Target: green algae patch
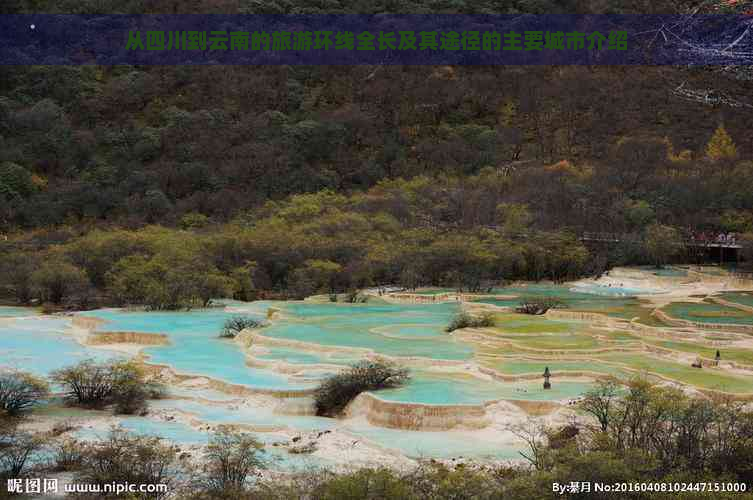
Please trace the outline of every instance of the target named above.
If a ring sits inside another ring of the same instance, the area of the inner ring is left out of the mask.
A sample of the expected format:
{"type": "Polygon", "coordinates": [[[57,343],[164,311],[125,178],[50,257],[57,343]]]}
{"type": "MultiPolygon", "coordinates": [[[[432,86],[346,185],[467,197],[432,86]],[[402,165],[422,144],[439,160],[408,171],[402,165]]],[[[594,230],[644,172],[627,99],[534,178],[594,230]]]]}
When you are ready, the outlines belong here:
{"type": "Polygon", "coordinates": [[[510,385],[494,381],[488,381],[465,373],[434,373],[416,369],[412,374],[412,378],[409,384],[399,388],[382,390],[373,394],[378,398],[387,401],[436,405],[461,404],[480,404],[490,401],[506,398],[516,393],[510,385]]]}
{"type": "Polygon", "coordinates": [[[727,301],[746,306],[753,307],[753,292],[737,292],[733,293],[725,293],[720,295],[720,298],[727,301]]]}
{"type": "Polygon", "coordinates": [[[596,349],[604,345],[595,338],[587,335],[572,334],[562,335],[537,335],[498,336],[501,339],[508,340],[522,347],[527,348],[547,350],[559,350],[576,349],[581,350],[592,349],[596,349]]]}
{"type": "Polygon", "coordinates": [[[638,323],[646,326],[657,327],[665,327],[669,326],[658,318],[654,316],[649,313],[646,317],[640,317],[635,321],[638,323]]]}
{"type": "Polygon", "coordinates": [[[461,360],[472,358],[473,347],[458,340],[443,330],[460,308],[455,304],[336,304],[314,304],[295,302],[282,305],[286,318],[271,325],[264,332],[265,337],[319,345],[325,348],[348,348],[363,349],[390,356],[412,356],[433,359],[461,360]]]}
{"type": "Polygon", "coordinates": [[[667,266],[657,269],[656,266],[638,266],[638,268],[656,276],[663,277],[686,277],[688,274],[687,270],[680,267],[671,266],[667,266]]]}
{"type": "Polygon", "coordinates": [[[633,342],[641,340],[641,338],[631,333],[625,331],[619,330],[599,331],[598,335],[607,339],[613,342],[633,342]]]}
{"type": "MultiPolygon", "coordinates": [[[[530,285],[495,289],[492,293],[522,297],[527,296],[538,296],[559,299],[569,310],[581,312],[591,312],[604,314],[611,317],[623,319],[630,319],[637,317],[650,321],[651,307],[643,307],[647,302],[634,296],[641,290],[622,289],[617,287],[591,286],[588,290],[599,290],[592,293],[566,286],[559,285],[531,284],[530,285]]],[[[505,307],[514,307],[520,304],[520,299],[500,299],[481,297],[475,301],[505,307]]]]}
{"type": "Polygon", "coordinates": [[[496,327],[494,328],[502,333],[547,333],[572,332],[581,325],[563,321],[551,320],[543,316],[536,316],[514,313],[498,313],[494,315],[496,327]]]}
{"type": "Polygon", "coordinates": [[[619,367],[596,362],[590,360],[570,361],[544,360],[521,360],[510,358],[480,356],[478,358],[479,365],[496,371],[502,374],[509,375],[543,374],[545,368],[549,367],[550,371],[555,377],[559,374],[564,375],[588,372],[625,378],[630,377],[630,372],[619,367]]]}
{"type": "Polygon", "coordinates": [[[658,375],[686,384],[700,388],[735,393],[753,393],[753,381],[749,378],[741,377],[728,374],[713,369],[705,368],[699,369],[684,364],[668,361],[651,356],[634,354],[608,354],[600,358],[605,361],[619,363],[631,369],[658,375]]]}
{"type": "MultiPolygon", "coordinates": [[[[731,361],[744,364],[753,365],[753,350],[719,347],[709,347],[687,342],[658,340],[659,339],[648,339],[644,338],[643,341],[648,344],[676,351],[694,354],[710,359],[714,359],[717,351],[719,349],[722,361],[731,361]]],[[[753,392],[753,380],[751,383],[751,392],[753,392]]]]}
{"type": "Polygon", "coordinates": [[[749,324],[753,325],[753,314],[739,309],[718,304],[706,302],[697,303],[681,302],[674,302],[660,309],[670,316],[675,318],[698,322],[722,324],[749,324]]]}

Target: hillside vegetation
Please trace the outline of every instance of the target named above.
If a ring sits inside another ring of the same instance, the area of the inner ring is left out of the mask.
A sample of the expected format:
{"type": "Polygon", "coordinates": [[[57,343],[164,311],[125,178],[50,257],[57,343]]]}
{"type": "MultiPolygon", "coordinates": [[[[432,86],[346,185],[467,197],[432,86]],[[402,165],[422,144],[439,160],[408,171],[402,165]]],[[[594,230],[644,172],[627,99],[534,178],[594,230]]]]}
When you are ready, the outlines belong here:
{"type": "MultiPolygon", "coordinates": [[[[735,232],[750,257],[753,226],[753,140],[751,136],[753,76],[743,68],[611,67],[230,66],[0,67],[0,294],[21,301],[96,303],[146,303],[157,309],[203,305],[213,296],[304,295],[311,292],[332,293],[387,282],[455,286],[474,291],[507,279],[569,279],[619,263],[665,263],[677,257],[677,242],[690,232],[735,232]],[[637,242],[607,254],[590,254],[575,238],[581,232],[606,230],[637,235],[637,242]]],[[[103,2],[16,1],[2,7],[4,12],[283,12],[659,12],[720,11],[714,2],[578,2],[554,1],[369,3],[269,2],[103,2]]]]}

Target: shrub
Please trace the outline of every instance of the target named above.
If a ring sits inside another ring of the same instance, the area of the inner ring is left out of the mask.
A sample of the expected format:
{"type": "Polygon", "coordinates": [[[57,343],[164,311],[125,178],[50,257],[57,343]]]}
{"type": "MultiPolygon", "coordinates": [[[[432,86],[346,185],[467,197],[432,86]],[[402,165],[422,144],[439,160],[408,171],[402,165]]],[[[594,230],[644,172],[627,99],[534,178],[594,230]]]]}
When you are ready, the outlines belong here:
{"type": "Polygon", "coordinates": [[[525,314],[536,315],[543,315],[550,309],[563,307],[564,304],[558,299],[550,297],[537,297],[534,296],[530,297],[523,297],[520,304],[516,309],[517,312],[525,314]]]}
{"type": "Polygon", "coordinates": [[[55,423],[49,433],[52,437],[56,437],[66,433],[75,429],[76,429],[76,425],[69,420],[66,420],[55,423]]]}
{"type": "Polygon", "coordinates": [[[57,471],[69,471],[78,470],[82,465],[84,458],[84,447],[82,443],[74,439],[63,439],[52,447],[53,468],[57,471]]]}
{"type": "Polygon", "coordinates": [[[84,289],[89,283],[84,271],[72,264],[60,258],[53,257],[44,260],[42,264],[31,274],[31,283],[39,298],[43,302],[50,302],[56,305],[60,305],[64,299],[84,289]]]}
{"type": "MultiPolygon", "coordinates": [[[[235,498],[259,500],[313,499],[320,500],[357,499],[362,500],[414,500],[421,499],[444,500],[488,500],[508,498],[502,487],[518,474],[525,474],[524,470],[508,470],[458,465],[452,468],[436,463],[422,462],[417,467],[401,471],[386,467],[372,468],[368,467],[339,472],[325,469],[314,469],[295,473],[288,481],[270,480],[256,482],[249,495],[235,498]]],[[[535,493],[541,491],[530,487],[523,498],[545,498],[535,493]]]]}
{"type": "Polygon", "coordinates": [[[364,391],[376,390],[401,386],[409,380],[409,373],[407,369],[393,365],[383,361],[372,361],[364,360],[353,365],[344,371],[331,376],[323,381],[316,391],[315,400],[317,415],[334,416],[340,414],[347,404],[364,391]]]}
{"type": "Polygon", "coordinates": [[[366,303],[369,299],[368,295],[362,293],[357,290],[354,290],[347,293],[345,300],[349,303],[366,303]]]}
{"type": "MultiPolygon", "coordinates": [[[[115,482],[137,484],[163,484],[169,486],[178,472],[176,464],[176,448],[163,443],[159,437],[133,435],[120,428],[113,428],[105,441],[86,444],[83,449],[82,466],[75,478],[76,482],[102,485],[115,482]]],[[[165,496],[167,492],[155,492],[149,494],[149,498],[160,498],[165,496]]]]}
{"type": "Polygon", "coordinates": [[[198,229],[205,227],[209,221],[208,217],[203,214],[195,212],[190,212],[183,215],[180,220],[180,224],[181,228],[185,230],[198,229]]]}
{"type": "Polygon", "coordinates": [[[79,405],[86,406],[95,406],[104,404],[112,393],[112,375],[108,365],[96,363],[92,360],[85,360],[72,366],[53,371],[50,376],[52,380],[65,388],[67,399],[79,405]]]}
{"type": "Polygon", "coordinates": [[[263,446],[252,435],[233,431],[226,427],[220,426],[211,439],[207,449],[204,481],[209,490],[215,493],[219,493],[225,498],[235,498],[246,489],[249,479],[265,467],[265,462],[260,456],[263,451],[263,446]]]}
{"type": "Polygon", "coordinates": [[[296,446],[291,446],[287,449],[288,453],[293,454],[310,454],[316,451],[317,449],[315,442],[307,442],[309,443],[294,445],[296,446]]]}
{"type": "Polygon", "coordinates": [[[32,297],[32,288],[31,275],[38,266],[38,262],[36,256],[26,253],[18,252],[16,253],[6,253],[0,261],[0,276],[3,276],[3,281],[13,293],[19,303],[24,304],[28,303],[32,297]]]}
{"type": "Polygon", "coordinates": [[[92,360],[84,360],[76,365],[53,371],[50,378],[65,388],[67,399],[74,404],[87,407],[100,407],[111,404],[116,413],[132,414],[145,409],[147,399],[154,396],[159,388],[156,384],[148,380],[142,368],[132,361],[118,361],[103,363],[96,363],[92,360]]]}
{"type": "Polygon", "coordinates": [[[146,411],[147,399],[153,396],[156,389],[155,384],[147,381],[145,373],[141,367],[132,362],[122,362],[111,364],[110,366],[113,382],[113,387],[110,401],[113,405],[113,411],[117,414],[133,414],[146,411]]]}
{"type": "Polygon", "coordinates": [[[468,467],[461,463],[454,467],[444,465],[440,463],[430,462],[421,464],[415,469],[403,474],[401,478],[404,483],[410,485],[411,498],[429,498],[463,500],[490,500],[508,497],[502,491],[500,477],[505,472],[499,469],[492,470],[481,467],[468,467]]]}
{"type": "Polygon", "coordinates": [[[108,401],[113,405],[114,414],[125,414],[146,413],[147,400],[161,397],[162,387],[153,380],[149,379],[142,367],[131,361],[120,361],[109,364],[112,380],[112,392],[108,401]]]}
{"type": "Polygon", "coordinates": [[[106,274],[105,278],[110,292],[115,301],[122,304],[143,304],[150,310],[170,310],[189,309],[196,306],[207,307],[213,298],[232,296],[234,281],[221,273],[208,258],[190,245],[166,245],[163,250],[148,258],[142,255],[129,255],[118,260],[106,274]]]}
{"type": "Polygon", "coordinates": [[[49,387],[46,381],[28,373],[22,372],[8,372],[6,373],[0,373],[0,415],[5,414],[9,416],[17,416],[28,410],[40,400],[49,394],[49,387]]]}
{"type": "Polygon", "coordinates": [[[352,472],[336,475],[330,479],[325,481],[315,489],[315,498],[331,500],[346,498],[355,498],[367,500],[390,499],[398,500],[411,498],[411,484],[395,472],[387,468],[372,469],[364,468],[352,472]]]}
{"type": "Polygon", "coordinates": [[[44,437],[40,434],[33,434],[26,432],[19,431],[13,423],[0,422],[0,480],[23,477],[26,473],[30,464],[36,461],[45,444],[44,437]]]}
{"type": "Polygon", "coordinates": [[[224,325],[219,337],[226,338],[233,338],[244,329],[249,328],[258,328],[264,325],[262,321],[249,317],[243,316],[237,316],[227,320],[224,325]]]}
{"type": "Polygon", "coordinates": [[[451,332],[458,329],[467,328],[472,328],[491,327],[495,325],[495,321],[493,315],[490,313],[484,313],[480,316],[473,316],[465,312],[461,312],[454,317],[446,329],[447,332],[451,332]]]}

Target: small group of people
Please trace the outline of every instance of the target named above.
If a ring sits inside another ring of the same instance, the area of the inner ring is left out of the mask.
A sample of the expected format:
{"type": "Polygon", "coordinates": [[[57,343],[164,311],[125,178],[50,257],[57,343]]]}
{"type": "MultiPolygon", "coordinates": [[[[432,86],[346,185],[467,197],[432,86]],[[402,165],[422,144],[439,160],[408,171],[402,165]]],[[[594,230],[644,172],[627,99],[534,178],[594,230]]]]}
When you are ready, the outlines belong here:
{"type": "Polygon", "coordinates": [[[732,245],[736,243],[737,234],[730,232],[725,233],[723,232],[718,233],[708,232],[700,232],[690,231],[691,239],[692,240],[705,243],[711,243],[728,244],[732,245]]]}

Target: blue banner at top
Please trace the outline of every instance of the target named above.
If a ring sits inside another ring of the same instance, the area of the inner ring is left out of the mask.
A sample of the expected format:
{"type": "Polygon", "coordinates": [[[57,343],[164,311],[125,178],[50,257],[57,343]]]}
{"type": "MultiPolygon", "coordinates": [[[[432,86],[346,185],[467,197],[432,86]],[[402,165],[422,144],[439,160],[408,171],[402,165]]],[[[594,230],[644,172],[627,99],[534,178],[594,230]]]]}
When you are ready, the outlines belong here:
{"type": "Polygon", "coordinates": [[[270,65],[480,65],[744,65],[753,64],[753,17],[741,15],[684,16],[680,15],[57,15],[0,15],[0,65],[70,65],[87,64],[110,65],[189,65],[193,64],[270,65]]]}

